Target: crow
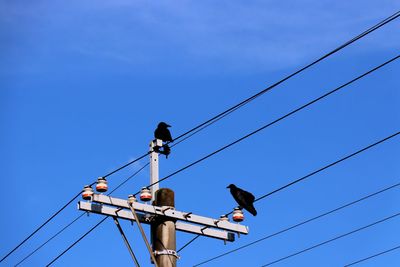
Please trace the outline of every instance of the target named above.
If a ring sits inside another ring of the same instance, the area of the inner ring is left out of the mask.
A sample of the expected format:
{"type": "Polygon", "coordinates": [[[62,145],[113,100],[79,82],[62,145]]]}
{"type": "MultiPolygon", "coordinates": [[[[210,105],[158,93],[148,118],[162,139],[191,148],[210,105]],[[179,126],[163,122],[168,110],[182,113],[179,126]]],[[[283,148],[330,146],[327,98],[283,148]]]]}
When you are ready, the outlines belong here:
{"type": "Polygon", "coordinates": [[[254,195],[244,190],[237,187],[233,184],[231,184],[226,188],[230,188],[230,191],[233,197],[239,205],[240,208],[243,208],[249,212],[254,216],[258,215],[257,214],[257,212],[255,209],[253,205],[253,203],[255,199],[254,195]]]}
{"type": "Polygon", "coordinates": [[[170,132],[168,129],[168,127],[172,127],[171,126],[164,122],[160,122],[157,127],[155,131],[154,132],[154,136],[156,139],[160,139],[164,142],[172,142],[173,140],[170,132]]]}

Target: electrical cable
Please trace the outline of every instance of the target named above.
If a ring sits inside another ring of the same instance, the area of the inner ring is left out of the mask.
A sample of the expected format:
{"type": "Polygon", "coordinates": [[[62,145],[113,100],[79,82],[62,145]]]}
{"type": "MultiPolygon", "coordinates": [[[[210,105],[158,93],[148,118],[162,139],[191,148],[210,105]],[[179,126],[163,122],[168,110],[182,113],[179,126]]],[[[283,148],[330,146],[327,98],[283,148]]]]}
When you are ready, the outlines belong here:
{"type": "MultiPolygon", "coordinates": [[[[331,91],[309,102],[268,124],[267,124],[246,136],[241,138],[214,152],[204,157],[197,161],[196,161],[160,180],[159,181],[148,186],[149,187],[166,179],[173,175],[174,175],[187,168],[194,165],[207,158],[225,149],[234,144],[235,144],[257,132],[270,126],[297,112],[314,103],[326,97],[360,79],[386,65],[398,59],[400,55],[398,55],[366,72],[363,74],[338,87],[331,91]]],[[[315,174],[331,166],[327,166],[322,169],[318,170],[314,173],[312,173],[305,177],[300,178],[298,181],[295,181],[290,184],[276,190],[255,200],[255,202],[267,196],[277,192],[291,185],[307,178],[310,176],[315,174]]],[[[197,239],[201,235],[198,235],[182,247],[181,250],[197,239]]],[[[331,163],[334,165],[346,159],[342,159],[338,162],[331,163]]],[[[355,155],[350,155],[347,157],[351,157],[355,155]]],[[[231,214],[233,212],[229,212],[227,215],[231,214]]],[[[368,147],[364,149],[368,149],[368,147]]]]}
{"type": "MultiPolygon", "coordinates": [[[[199,266],[205,264],[223,257],[243,249],[249,247],[258,243],[289,231],[316,220],[337,212],[341,210],[354,205],[358,203],[366,200],[370,198],[378,195],[392,189],[396,188],[400,186],[400,182],[375,192],[353,201],[328,211],[321,214],[298,223],[269,235],[263,237],[234,249],[228,251],[219,255],[218,255],[194,265],[195,266],[199,266]]],[[[182,250],[185,246],[180,249],[182,250]]]]}
{"type": "MultiPolygon", "coordinates": [[[[218,153],[240,142],[261,131],[292,115],[319,101],[340,90],[360,79],[368,75],[394,61],[399,59],[400,55],[397,55],[389,60],[373,68],[359,76],[349,81],[317,98],[295,109],[283,116],[271,122],[240,138],[226,145],[203,157],[170,174],[155,182],[147,186],[148,188],[169,178],[193,166],[218,153]]],[[[136,195],[140,193],[140,190],[134,194],[136,195]]]]}
{"type": "Polygon", "coordinates": [[[373,255],[359,260],[346,265],[343,267],[346,267],[358,264],[359,263],[366,261],[371,259],[382,255],[398,249],[400,249],[400,246],[396,246],[396,247],[389,249],[373,255]]]}
{"type": "MultiPolygon", "coordinates": [[[[283,186],[256,199],[254,202],[258,201],[264,198],[280,191],[288,187],[306,179],[326,169],[336,165],[350,158],[367,150],[388,140],[400,134],[400,131],[399,131],[374,143],[363,148],[338,160],[323,167],[304,176],[290,183],[283,186]]],[[[227,216],[233,213],[233,211],[230,212],[225,214],[227,216]]],[[[190,243],[194,241],[195,240],[191,241],[190,242],[190,243]]],[[[187,243],[185,247],[188,245],[187,243]]]]}
{"type": "Polygon", "coordinates": [[[319,247],[337,240],[350,235],[371,227],[389,220],[394,218],[400,215],[400,211],[399,213],[397,213],[379,220],[364,226],[351,231],[340,235],[325,241],[312,246],[297,252],[281,258],[273,261],[266,264],[262,265],[262,267],[269,266],[282,261],[306,252],[319,247]]]}
{"type": "MultiPolygon", "coordinates": [[[[225,146],[190,164],[161,179],[157,182],[151,184],[147,187],[150,187],[198,163],[219,152],[266,128],[293,114],[326,97],[360,79],[386,65],[398,59],[400,55],[398,55],[383,63],[379,65],[359,76],[346,83],[323,95],[294,110],[283,116],[243,137],[225,146]]],[[[388,137],[362,149],[341,159],[313,172],[269,193],[256,199],[255,202],[286,188],[324,170],[341,162],[358,154],[395,136],[400,133],[398,132],[393,135],[388,137]]],[[[191,240],[180,249],[181,250],[197,239],[201,235],[198,235],[191,240]]],[[[226,214],[227,216],[233,212],[230,212],[226,214]]],[[[140,191],[136,193],[137,195],[140,191]]]]}
{"type": "MultiPolygon", "coordinates": [[[[365,36],[397,18],[400,16],[400,11],[398,11],[368,29],[330,52],[293,73],[268,87],[254,95],[248,98],[219,114],[184,133],[175,138],[174,141],[178,140],[183,137],[187,135],[196,132],[194,134],[200,131],[214,123],[229,114],[255,99],[275,87],[298,74],[323,60],[331,55],[332,55],[365,36]]],[[[28,240],[34,235],[43,227],[48,223],[63,210],[73,201],[78,197],[80,193],[79,193],[41,225],[35,230],[26,238],[15,247],[0,260],[0,264],[3,261],[28,240]]],[[[150,153],[147,153],[103,176],[104,178],[109,176],[115,173],[145,157],[150,153]]],[[[94,182],[90,185],[92,185],[96,182],[94,182]]]]}
{"type": "MultiPolygon", "coordinates": [[[[328,165],[320,169],[319,169],[318,173],[319,172],[335,165],[358,154],[367,150],[392,138],[393,138],[399,134],[400,134],[400,131],[387,137],[379,141],[367,146],[362,149],[343,158],[342,159],[328,165]]],[[[316,174],[318,172],[314,171],[312,175],[316,174]]],[[[305,177],[307,176],[304,176],[303,179],[304,181],[305,177]]],[[[308,178],[311,175],[307,175],[308,178]]],[[[83,237],[79,239],[81,240],[83,237]]],[[[65,253],[64,251],[63,255],[65,253]]],[[[262,199],[261,197],[260,199],[262,199]]]]}
{"type": "MultiPolygon", "coordinates": [[[[46,225],[55,217],[68,206],[78,197],[80,196],[81,192],[82,191],[80,191],[63,206],[58,210],[43,223],[22,241],[3,257],[0,261],[0,263],[6,259],[7,258],[21,246],[33,236],[41,229],[46,225]]],[[[150,153],[146,153],[146,154],[136,159],[131,161],[123,166],[109,173],[102,177],[107,177],[116,172],[134,163],[148,155],[150,153]]],[[[91,186],[93,185],[97,182],[94,182],[89,185],[91,186]]]]}
{"type": "MultiPolygon", "coordinates": [[[[75,219],[65,226],[59,231],[48,239],[38,247],[26,256],[20,261],[14,266],[16,266],[20,265],[22,263],[34,254],[61,233],[71,226],[79,219],[85,215],[84,211],[83,213],[76,217],[75,219]]],[[[144,169],[146,167],[150,164],[148,163],[139,169],[134,173],[128,177],[115,188],[106,195],[108,195],[112,194],[114,192],[144,169]]]]}
{"type": "Polygon", "coordinates": [[[178,248],[177,253],[179,253],[181,251],[193,242],[198,238],[201,236],[199,235],[198,235],[193,238],[179,249],[178,248]]]}
{"type": "Polygon", "coordinates": [[[400,11],[398,11],[393,14],[361,33],[355,37],[317,59],[298,70],[282,79],[276,82],[270,86],[262,90],[248,98],[235,105],[224,111],[216,115],[210,119],[200,124],[175,138],[174,142],[183,137],[194,132],[196,133],[207,127],[220,119],[220,117],[224,117],[229,114],[233,112],[267,92],[277,86],[293,77],[316,64],[320,62],[326,58],[332,55],[365,36],[397,18],[400,16],[400,11]]]}
{"type": "Polygon", "coordinates": [[[120,233],[127,248],[134,262],[136,267],[140,267],[140,265],[137,259],[129,242],[121,226],[117,217],[113,217],[113,219],[120,233]]]}
{"type": "Polygon", "coordinates": [[[63,255],[67,252],[78,243],[91,232],[95,229],[109,217],[110,216],[106,216],[94,226],[87,232],[78,239],[65,250],[55,258],[49,263],[45,266],[47,267],[54,263],[56,261],[63,255]]]}
{"type": "Polygon", "coordinates": [[[256,202],[262,199],[280,191],[291,186],[308,178],[320,172],[337,164],[361,153],[369,149],[386,141],[400,134],[400,131],[378,141],[359,150],[336,161],[321,168],[296,180],[289,183],[262,196],[257,198],[254,202],[256,202]]]}
{"type": "Polygon", "coordinates": [[[52,240],[68,228],[78,220],[86,214],[84,213],[81,214],[75,218],[75,219],[65,226],[55,234],[48,239],[34,250],[17,263],[13,266],[15,267],[19,265],[29,258],[43,247],[52,240]]]}

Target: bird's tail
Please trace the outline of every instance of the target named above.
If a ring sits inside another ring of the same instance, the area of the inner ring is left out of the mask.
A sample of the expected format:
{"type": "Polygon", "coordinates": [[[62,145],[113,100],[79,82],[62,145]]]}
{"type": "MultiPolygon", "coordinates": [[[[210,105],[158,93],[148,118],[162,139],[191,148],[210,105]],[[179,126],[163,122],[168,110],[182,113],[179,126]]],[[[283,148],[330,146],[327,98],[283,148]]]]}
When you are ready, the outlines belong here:
{"type": "Polygon", "coordinates": [[[248,211],[254,216],[258,215],[257,214],[257,213],[256,209],[252,206],[248,208],[248,211]]]}

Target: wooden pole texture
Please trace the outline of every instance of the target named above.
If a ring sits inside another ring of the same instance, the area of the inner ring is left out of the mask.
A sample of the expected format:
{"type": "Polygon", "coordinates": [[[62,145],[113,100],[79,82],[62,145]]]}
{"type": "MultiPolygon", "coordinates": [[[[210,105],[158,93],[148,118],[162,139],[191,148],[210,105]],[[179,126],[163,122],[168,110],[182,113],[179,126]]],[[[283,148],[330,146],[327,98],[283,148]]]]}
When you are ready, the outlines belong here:
{"type": "MultiPolygon", "coordinates": [[[[152,234],[152,238],[153,250],[156,255],[156,260],[159,267],[176,267],[176,256],[170,253],[176,253],[176,238],[175,221],[169,219],[162,216],[159,216],[153,223],[151,227],[152,234]]],[[[161,188],[156,192],[155,197],[155,205],[162,207],[166,209],[175,207],[174,197],[174,193],[171,189],[165,188],[161,188]]]]}

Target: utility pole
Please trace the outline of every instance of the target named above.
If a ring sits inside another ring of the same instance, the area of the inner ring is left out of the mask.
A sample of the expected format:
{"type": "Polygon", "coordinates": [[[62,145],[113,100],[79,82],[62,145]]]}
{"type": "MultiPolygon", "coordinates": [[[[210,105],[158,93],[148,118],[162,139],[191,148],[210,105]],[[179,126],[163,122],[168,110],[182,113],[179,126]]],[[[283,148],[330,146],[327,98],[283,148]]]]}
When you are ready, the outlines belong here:
{"type": "MultiPolygon", "coordinates": [[[[157,217],[151,225],[151,238],[156,262],[159,267],[176,267],[176,259],[178,256],[176,252],[176,237],[175,222],[171,218],[163,217],[157,217]]],[[[150,184],[156,183],[151,189],[152,198],[154,206],[158,206],[164,209],[175,209],[174,192],[170,189],[165,188],[159,189],[159,157],[160,149],[163,145],[161,139],[155,139],[150,144],[150,184]]]]}
{"type": "MultiPolygon", "coordinates": [[[[158,217],[155,221],[151,226],[153,250],[156,256],[156,260],[159,267],[175,267],[178,256],[176,252],[176,237],[175,222],[171,218],[165,217],[158,217]]],[[[161,188],[156,192],[155,205],[163,208],[164,209],[175,209],[174,193],[171,189],[165,188],[161,188]]]]}
{"type": "MultiPolygon", "coordinates": [[[[179,211],[175,209],[175,194],[171,189],[165,188],[159,189],[159,153],[164,153],[162,140],[155,139],[150,144],[150,184],[155,184],[150,187],[144,187],[140,192],[140,198],[144,203],[138,202],[135,196],[130,195],[128,199],[121,199],[101,194],[96,194],[90,186],[85,186],[82,192],[82,196],[85,201],[78,201],[78,209],[83,211],[90,212],[113,217],[118,227],[119,226],[118,219],[123,219],[132,221],[137,223],[150,254],[152,263],[158,267],[176,267],[178,256],[176,250],[176,231],[180,231],[213,238],[221,240],[231,242],[235,241],[235,234],[248,234],[250,230],[246,226],[230,222],[227,216],[224,215],[217,219],[197,215],[190,212],[179,211]],[[151,243],[151,247],[141,225],[142,223],[150,225],[151,243]],[[152,200],[152,205],[147,203],[152,200]]],[[[101,177],[97,180],[96,191],[104,193],[108,190],[107,181],[101,177]]],[[[233,220],[237,222],[242,221],[243,215],[239,219],[233,216],[233,220]]],[[[133,256],[130,246],[126,245],[130,251],[133,256]]],[[[128,244],[126,239],[123,240],[128,244]]]]}

